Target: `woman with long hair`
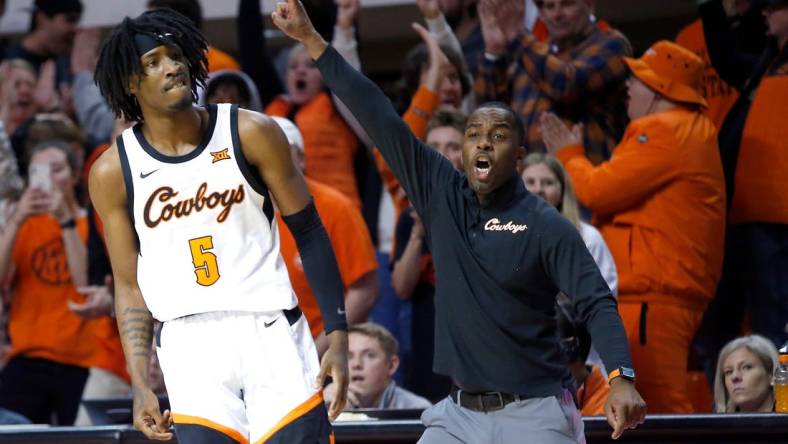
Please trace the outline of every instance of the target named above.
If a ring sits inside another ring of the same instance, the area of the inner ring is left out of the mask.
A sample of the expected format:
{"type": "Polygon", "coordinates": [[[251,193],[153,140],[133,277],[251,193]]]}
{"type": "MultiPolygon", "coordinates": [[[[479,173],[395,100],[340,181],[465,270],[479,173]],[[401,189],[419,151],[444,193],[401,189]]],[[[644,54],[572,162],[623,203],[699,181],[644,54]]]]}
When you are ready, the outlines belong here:
{"type": "Polygon", "coordinates": [[[571,180],[560,161],[554,157],[543,153],[531,153],[523,161],[521,176],[528,191],[538,195],[552,205],[576,226],[599,268],[601,273],[614,295],[617,295],[617,274],[616,267],[611,254],[599,231],[591,225],[581,220],[577,200],[571,180]]]}

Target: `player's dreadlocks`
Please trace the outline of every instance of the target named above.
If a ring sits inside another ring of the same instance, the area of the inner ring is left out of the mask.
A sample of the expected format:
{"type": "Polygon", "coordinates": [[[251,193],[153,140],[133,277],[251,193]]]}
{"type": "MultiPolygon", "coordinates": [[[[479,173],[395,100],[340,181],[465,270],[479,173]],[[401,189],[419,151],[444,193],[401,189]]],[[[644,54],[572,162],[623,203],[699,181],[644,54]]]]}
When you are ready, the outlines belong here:
{"type": "Polygon", "coordinates": [[[128,87],[132,76],[144,76],[140,60],[141,55],[134,40],[144,36],[148,39],[153,39],[164,44],[175,44],[180,48],[187,63],[191,85],[192,98],[197,101],[197,86],[204,86],[207,75],[207,62],[206,55],[207,43],[203,35],[188,18],[168,8],[163,8],[146,12],[134,19],[126,18],[105,39],[100,50],[95,73],[95,81],[105,99],[116,116],[124,118],[129,121],[143,121],[142,111],[135,96],[130,93],[128,87]]]}

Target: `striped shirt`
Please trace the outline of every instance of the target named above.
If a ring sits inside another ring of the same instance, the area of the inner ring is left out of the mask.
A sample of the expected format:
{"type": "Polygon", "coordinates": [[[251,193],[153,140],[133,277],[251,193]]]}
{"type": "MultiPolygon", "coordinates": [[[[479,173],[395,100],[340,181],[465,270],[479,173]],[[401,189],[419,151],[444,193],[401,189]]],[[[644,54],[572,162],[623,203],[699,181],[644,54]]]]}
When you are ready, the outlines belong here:
{"type": "Polygon", "coordinates": [[[481,64],[475,87],[479,103],[495,100],[510,104],[520,116],[526,128],[525,146],[529,152],[545,152],[539,125],[539,117],[543,112],[552,111],[563,119],[584,125],[584,144],[588,157],[596,164],[608,158],[627,125],[625,80],[629,73],[622,57],[632,55],[631,47],[625,36],[614,30],[601,30],[592,25],[585,34],[559,48],[557,44],[541,42],[530,33],[523,34],[511,44],[506,56],[492,62],[485,58],[481,64]]]}

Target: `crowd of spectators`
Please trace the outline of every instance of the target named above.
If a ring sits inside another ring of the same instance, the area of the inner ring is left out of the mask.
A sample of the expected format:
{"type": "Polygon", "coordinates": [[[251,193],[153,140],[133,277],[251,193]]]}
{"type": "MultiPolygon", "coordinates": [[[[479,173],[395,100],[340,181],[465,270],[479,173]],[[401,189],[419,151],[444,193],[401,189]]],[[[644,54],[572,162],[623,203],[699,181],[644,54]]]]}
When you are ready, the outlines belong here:
{"type": "MultiPolygon", "coordinates": [[[[771,386],[778,348],[788,339],[788,124],[788,0],[698,0],[698,19],[636,57],[627,37],[595,13],[593,0],[415,0],[424,22],[412,27],[422,42],[406,53],[392,100],[413,133],[461,169],[467,116],[479,102],[498,101],[511,105],[524,125],[526,156],[517,168],[528,191],[542,198],[576,226],[616,299],[632,350],[639,390],[652,413],[734,412],[773,411],[775,401],[771,386]]],[[[78,27],[84,7],[79,0],[34,0],[28,33],[2,47],[0,70],[0,280],[2,284],[3,352],[0,374],[0,423],[88,424],[79,400],[129,395],[129,383],[113,313],[111,273],[102,238],[102,224],[89,206],[84,178],[91,165],[121,131],[136,123],[116,120],[93,80],[102,31],[78,27]]],[[[294,163],[302,170],[337,257],[345,291],[349,330],[350,409],[424,408],[447,396],[453,382],[433,370],[435,270],[421,217],[359,123],[325,85],[309,54],[299,44],[274,54],[268,47],[259,0],[238,0],[237,53],[208,48],[209,78],[196,101],[201,105],[231,103],[274,116],[291,144],[294,163]]],[[[579,408],[584,415],[602,415],[608,375],[571,303],[560,293],[553,310],[579,408]]],[[[358,42],[359,0],[303,1],[318,30],[356,70],[364,70],[358,42]]],[[[277,216],[283,259],[321,355],[328,347],[317,302],[307,282],[292,235],[277,216]]],[[[202,27],[202,12],[198,0],[148,0],[147,8],[173,8],[202,27]]]]}

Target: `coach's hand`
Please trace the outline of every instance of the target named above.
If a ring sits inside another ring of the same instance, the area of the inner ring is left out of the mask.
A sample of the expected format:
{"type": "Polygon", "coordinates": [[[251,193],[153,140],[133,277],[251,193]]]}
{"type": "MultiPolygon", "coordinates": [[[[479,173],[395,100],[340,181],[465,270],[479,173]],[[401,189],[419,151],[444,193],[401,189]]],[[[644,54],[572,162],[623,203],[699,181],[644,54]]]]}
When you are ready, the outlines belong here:
{"type": "Polygon", "coordinates": [[[329,417],[332,421],[336,419],[343,409],[347,400],[347,392],[349,380],[348,371],[348,336],[346,331],[339,330],[335,330],[327,335],[330,344],[328,349],[322,359],[320,372],[317,378],[316,385],[318,389],[322,389],[325,384],[327,376],[331,376],[335,389],[334,396],[330,404],[328,413],[329,417]]]}
{"type": "Polygon", "coordinates": [[[617,439],[621,436],[625,429],[633,429],[644,422],[646,411],[646,404],[635,388],[634,382],[625,379],[621,377],[616,377],[610,381],[610,389],[605,408],[605,412],[608,422],[613,429],[612,439],[617,439]]]}
{"type": "Polygon", "coordinates": [[[162,414],[160,410],[158,399],[151,389],[147,388],[133,387],[133,424],[135,428],[143,433],[148,439],[166,441],[170,440],[174,437],[171,429],[173,422],[169,409],[162,414]]]}
{"type": "Polygon", "coordinates": [[[321,37],[312,24],[300,0],[288,0],[284,2],[277,3],[271,16],[274,24],[284,33],[288,36],[302,43],[312,58],[316,61],[329,44],[321,37]]]}

